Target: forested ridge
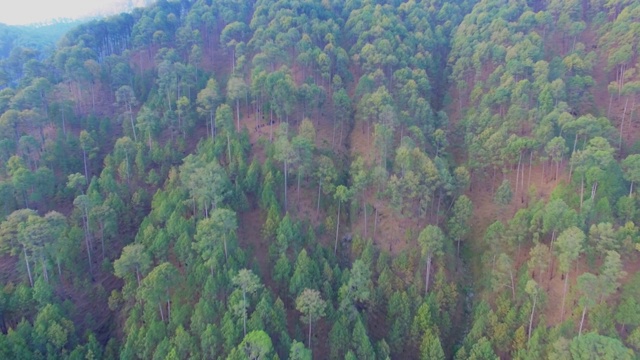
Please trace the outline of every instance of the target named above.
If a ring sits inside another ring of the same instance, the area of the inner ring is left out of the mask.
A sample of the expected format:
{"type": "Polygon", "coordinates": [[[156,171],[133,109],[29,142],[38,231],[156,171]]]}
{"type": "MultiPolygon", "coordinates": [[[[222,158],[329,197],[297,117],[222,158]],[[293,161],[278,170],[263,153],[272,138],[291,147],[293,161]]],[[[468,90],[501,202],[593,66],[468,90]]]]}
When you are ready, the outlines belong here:
{"type": "Polygon", "coordinates": [[[637,111],[640,88],[640,2],[621,0],[463,0],[255,0],[161,0],[153,5],[74,27],[50,50],[16,42],[11,32],[0,41],[0,233],[0,359],[636,359],[640,351],[640,212],[636,188],[640,179],[640,127],[637,111]]]}

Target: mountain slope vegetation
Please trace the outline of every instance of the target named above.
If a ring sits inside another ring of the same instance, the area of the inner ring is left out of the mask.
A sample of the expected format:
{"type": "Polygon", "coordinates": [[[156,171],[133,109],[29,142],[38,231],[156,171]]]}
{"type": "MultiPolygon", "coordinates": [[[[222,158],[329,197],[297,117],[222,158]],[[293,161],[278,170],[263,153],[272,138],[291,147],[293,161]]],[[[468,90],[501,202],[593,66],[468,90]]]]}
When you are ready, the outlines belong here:
{"type": "Polygon", "coordinates": [[[36,49],[16,48],[1,61],[0,134],[0,358],[245,359],[508,359],[633,359],[640,350],[640,244],[637,184],[640,180],[637,109],[640,4],[630,1],[419,0],[399,1],[230,0],[162,1],[144,8],[79,25],[67,33],[50,56],[40,56],[36,49]]]}

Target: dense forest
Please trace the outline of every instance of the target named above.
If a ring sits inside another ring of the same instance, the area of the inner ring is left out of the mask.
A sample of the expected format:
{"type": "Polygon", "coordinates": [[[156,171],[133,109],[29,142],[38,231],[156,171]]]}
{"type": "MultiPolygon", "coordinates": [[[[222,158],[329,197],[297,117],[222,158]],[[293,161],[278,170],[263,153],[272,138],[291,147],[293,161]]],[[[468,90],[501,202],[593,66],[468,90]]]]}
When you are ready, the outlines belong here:
{"type": "Polygon", "coordinates": [[[640,354],[640,227],[640,204],[635,187],[640,180],[640,62],[640,2],[627,0],[159,0],[154,5],[72,27],[52,49],[19,41],[12,29],[0,36],[0,359],[636,359],[640,354]]]}

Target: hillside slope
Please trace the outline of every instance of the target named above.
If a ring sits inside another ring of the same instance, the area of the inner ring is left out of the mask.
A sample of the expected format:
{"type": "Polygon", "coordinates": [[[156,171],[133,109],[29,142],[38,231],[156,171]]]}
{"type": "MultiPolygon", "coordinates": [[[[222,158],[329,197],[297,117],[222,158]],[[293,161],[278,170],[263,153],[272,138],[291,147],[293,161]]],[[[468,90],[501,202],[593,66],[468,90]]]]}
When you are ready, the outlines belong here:
{"type": "Polygon", "coordinates": [[[640,5],[622,2],[524,1],[284,1],[168,1],[78,26],[66,34],[51,57],[43,60],[23,49],[21,61],[2,61],[7,86],[0,91],[0,280],[0,358],[51,358],[404,359],[582,358],[585,353],[605,359],[632,358],[640,347],[637,204],[634,186],[640,179],[636,105],[640,5]]]}

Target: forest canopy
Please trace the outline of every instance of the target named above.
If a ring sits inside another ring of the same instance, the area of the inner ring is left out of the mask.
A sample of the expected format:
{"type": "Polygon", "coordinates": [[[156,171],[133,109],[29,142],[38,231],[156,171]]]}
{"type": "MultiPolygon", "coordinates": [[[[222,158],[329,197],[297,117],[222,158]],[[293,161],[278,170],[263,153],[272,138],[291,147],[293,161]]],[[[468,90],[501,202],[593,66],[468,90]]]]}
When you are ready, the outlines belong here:
{"type": "Polygon", "coordinates": [[[12,27],[0,30],[0,359],[313,359],[635,359],[640,353],[640,240],[637,186],[640,181],[639,80],[640,4],[632,1],[376,0],[256,0],[161,0],[150,6],[74,26],[49,50],[46,38],[31,43],[12,27]]]}

